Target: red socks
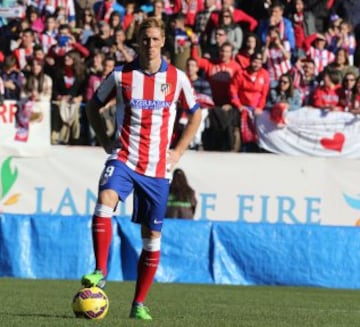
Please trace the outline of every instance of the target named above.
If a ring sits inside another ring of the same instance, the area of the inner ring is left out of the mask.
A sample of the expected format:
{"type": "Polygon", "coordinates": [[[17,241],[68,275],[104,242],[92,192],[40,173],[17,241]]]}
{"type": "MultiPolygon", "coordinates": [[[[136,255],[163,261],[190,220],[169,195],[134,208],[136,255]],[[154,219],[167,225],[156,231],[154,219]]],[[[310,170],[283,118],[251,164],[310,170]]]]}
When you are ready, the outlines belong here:
{"type": "Polygon", "coordinates": [[[92,230],[94,250],[96,261],[96,270],[101,270],[104,276],[108,275],[107,274],[107,263],[112,237],[112,221],[111,217],[107,218],[95,216],[93,216],[92,226],[92,230]]]}
{"type": "Polygon", "coordinates": [[[138,263],[138,275],[136,285],[135,295],[133,303],[142,303],[144,302],[150,287],[152,283],[160,260],[160,250],[158,251],[150,252],[143,249],[138,263]]]}

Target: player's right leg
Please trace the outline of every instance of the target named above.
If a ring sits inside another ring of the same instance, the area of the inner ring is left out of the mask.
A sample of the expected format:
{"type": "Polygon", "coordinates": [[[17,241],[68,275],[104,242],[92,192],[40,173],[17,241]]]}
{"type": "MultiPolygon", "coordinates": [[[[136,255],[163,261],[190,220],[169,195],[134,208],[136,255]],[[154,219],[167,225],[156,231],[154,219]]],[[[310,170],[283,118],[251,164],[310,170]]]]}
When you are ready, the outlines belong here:
{"type": "Polygon", "coordinates": [[[112,221],[113,211],[117,201],[117,194],[111,190],[107,190],[100,193],[103,194],[99,196],[99,203],[97,203],[92,220],[92,227],[93,245],[96,263],[96,268],[94,272],[87,274],[83,276],[81,282],[84,287],[90,287],[97,286],[101,288],[105,288],[105,278],[107,274],[107,264],[112,237],[112,221]],[[102,201],[103,197],[111,198],[113,200],[102,201]],[[109,204],[109,205],[102,204],[102,202],[109,204]]]}
{"type": "Polygon", "coordinates": [[[113,212],[120,198],[124,200],[133,189],[133,185],[128,176],[128,174],[124,164],[116,160],[112,160],[107,162],[100,179],[99,186],[99,192],[97,204],[94,212],[92,224],[93,243],[96,265],[95,271],[91,273],[84,275],[81,282],[85,287],[97,286],[101,287],[105,287],[105,279],[107,275],[107,265],[112,237],[112,222],[113,212]]]}

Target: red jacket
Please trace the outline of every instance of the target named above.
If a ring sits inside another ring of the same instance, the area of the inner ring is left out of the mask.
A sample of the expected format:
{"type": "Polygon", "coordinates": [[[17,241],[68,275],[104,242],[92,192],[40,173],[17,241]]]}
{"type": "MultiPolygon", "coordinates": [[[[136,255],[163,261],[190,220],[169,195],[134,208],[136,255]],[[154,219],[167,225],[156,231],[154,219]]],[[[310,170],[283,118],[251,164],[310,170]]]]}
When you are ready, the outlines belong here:
{"type": "MultiPolygon", "coordinates": [[[[242,23],[240,22],[248,23],[250,31],[254,31],[258,25],[258,24],[257,20],[240,9],[234,8],[232,10],[234,22],[237,23],[242,23]]],[[[219,20],[221,11],[216,10],[212,12],[209,18],[206,29],[206,33],[209,33],[215,28],[219,25],[219,20]]]]}
{"type": "Polygon", "coordinates": [[[193,27],[195,24],[195,17],[197,13],[198,12],[204,9],[204,1],[200,0],[192,0],[188,1],[178,0],[174,0],[173,3],[173,11],[174,13],[183,12],[186,16],[185,25],[193,27]]]}
{"type": "Polygon", "coordinates": [[[268,72],[263,68],[256,72],[252,72],[250,67],[233,77],[230,87],[231,103],[235,107],[239,108],[242,106],[248,106],[260,109],[264,109],[266,103],[267,97],[270,87],[270,78],[268,72]]]}
{"type": "Polygon", "coordinates": [[[196,59],[198,64],[199,68],[204,70],[206,77],[210,84],[212,92],[212,95],[215,105],[219,106],[230,103],[230,99],[229,88],[232,78],[237,72],[241,71],[241,68],[237,62],[233,59],[228,63],[225,63],[218,60],[216,61],[212,61],[206,58],[200,57],[198,55],[197,48],[193,46],[192,53],[192,57],[196,59]]]}
{"type": "Polygon", "coordinates": [[[245,51],[240,50],[238,54],[235,56],[235,60],[238,62],[242,69],[246,69],[249,66],[250,62],[250,55],[245,51]]]}
{"type": "Polygon", "coordinates": [[[336,106],[342,108],[342,112],[344,110],[344,106],[342,105],[340,101],[341,97],[341,87],[342,86],[338,85],[333,88],[330,88],[325,86],[321,86],[317,88],[314,92],[312,101],[312,105],[317,108],[322,109],[326,109],[330,107],[336,106]]]}

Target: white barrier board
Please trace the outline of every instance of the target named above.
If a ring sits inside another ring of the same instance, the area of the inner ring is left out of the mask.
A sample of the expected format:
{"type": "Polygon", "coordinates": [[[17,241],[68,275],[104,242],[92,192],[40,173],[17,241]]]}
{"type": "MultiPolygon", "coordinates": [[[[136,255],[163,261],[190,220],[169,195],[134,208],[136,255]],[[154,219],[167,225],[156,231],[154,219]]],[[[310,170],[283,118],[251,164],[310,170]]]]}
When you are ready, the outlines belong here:
{"type": "MultiPolygon", "coordinates": [[[[192,186],[196,191],[199,203],[196,212],[196,219],[213,220],[299,224],[340,225],[355,226],[360,218],[360,161],[350,159],[295,157],[291,156],[266,154],[218,153],[187,151],[178,166],[184,169],[192,186]]],[[[0,155],[1,182],[0,211],[11,213],[76,215],[81,214],[91,215],[96,199],[97,183],[107,154],[99,147],[52,146],[46,158],[22,158],[0,155]]],[[[125,205],[119,206],[119,215],[131,215],[132,199],[128,198],[125,205]]]]}

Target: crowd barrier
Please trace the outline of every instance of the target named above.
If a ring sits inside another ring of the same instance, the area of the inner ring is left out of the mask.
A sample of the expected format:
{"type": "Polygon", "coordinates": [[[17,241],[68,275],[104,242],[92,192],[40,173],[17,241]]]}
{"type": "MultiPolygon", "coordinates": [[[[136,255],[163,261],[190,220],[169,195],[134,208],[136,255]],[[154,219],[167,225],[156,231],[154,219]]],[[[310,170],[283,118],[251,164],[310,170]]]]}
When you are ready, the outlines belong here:
{"type": "MultiPolygon", "coordinates": [[[[166,219],[163,230],[161,263],[156,275],[156,282],[250,285],[278,285],[309,286],[360,289],[360,250],[360,232],[359,228],[311,225],[259,224],[231,222],[189,221],[166,219]]],[[[94,259],[91,237],[91,216],[39,216],[4,214],[0,216],[0,276],[5,277],[56,279],[77,279],[94,268],[94,259]]],[[[117,217],[113,220],[113,240],[110,253],[108,278],[115,281],[132,280],[136,279],[136,264],[141,248],[139,226],[131,223],[129,218],[117,217]]]]}

